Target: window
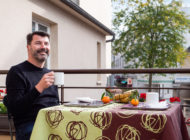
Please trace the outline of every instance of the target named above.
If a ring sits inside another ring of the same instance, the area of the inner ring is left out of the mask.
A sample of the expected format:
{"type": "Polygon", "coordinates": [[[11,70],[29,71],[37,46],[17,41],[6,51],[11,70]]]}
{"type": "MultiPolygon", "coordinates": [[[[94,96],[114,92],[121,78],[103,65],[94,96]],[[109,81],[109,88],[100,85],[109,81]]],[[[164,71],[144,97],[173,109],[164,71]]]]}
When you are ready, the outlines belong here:
{"type": "MultiPolygon", "coordinates": [[[[39,22],[33,20],[32,23],[32,32],[37,31],[42,31],[47,33],[50,34],[50,27],[49,26],[39,22]]],[[[50,56],[49,56],[45,64],[46,69],[47,68],[50,68],[50,56]]]]}
{"type": "MultiPolygon", "coordinates": [[[[97,69],[101,69],[101,43],[97,42],[97,69]]],[[[97,85],[101,85],[101,74],[98,74],[97,77],[97,85]]]]}
{"type": "Polygon", "coordinates": [[[97,68],[100,69],[101,67],[101,45],[98,41],[97,46],[97,68]]]}
{"type": "Polygon", "coordinates": [[[32,32],[37,31],[42,31],[48,33],[49,33],[49,27],[48,26],[38,22],[34,21],[32,21],[32,32]]]}

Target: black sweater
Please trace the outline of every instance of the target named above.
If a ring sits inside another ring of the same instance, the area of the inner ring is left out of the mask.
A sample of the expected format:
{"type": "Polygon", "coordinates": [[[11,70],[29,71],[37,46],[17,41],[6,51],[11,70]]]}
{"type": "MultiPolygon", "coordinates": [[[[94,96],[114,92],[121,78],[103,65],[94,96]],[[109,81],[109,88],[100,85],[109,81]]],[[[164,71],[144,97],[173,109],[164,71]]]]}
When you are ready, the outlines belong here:
{"type": "Polygon", "coordinates": [[[11,67],[7,75],[6,82],[7,93],[8,105],[8,109],[9,111],[13,116],[15,126],[16,126],[29,121],[35,121],[38,111],[43,108],[52,106],[57,105],[58,105],[59,101],[57,88],[58,87],[53,85],[46,89],[40,94],[35,87],[35,86],[40,80],[44,74],[49,72],[51,71],[45,68],[39,68],[35,66],[27,61],[24,62],[19,64],[15,66],[11,67]]]}

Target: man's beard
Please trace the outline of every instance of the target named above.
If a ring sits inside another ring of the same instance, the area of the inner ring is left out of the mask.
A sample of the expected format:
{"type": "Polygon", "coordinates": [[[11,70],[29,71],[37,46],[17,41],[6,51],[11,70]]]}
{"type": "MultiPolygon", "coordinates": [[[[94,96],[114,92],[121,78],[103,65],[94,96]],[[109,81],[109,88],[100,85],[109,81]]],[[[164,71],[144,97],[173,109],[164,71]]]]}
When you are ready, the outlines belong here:
{"type": "Polygon", "coordinates": [[[49,55],[49,51],[47,49],[43,48],[37,50],[36,51],[32,50],[32,54],[35,59],[39,62],[41,63],[42,62],[46,61],[49,55]],[[45,54],[46,55],[42,55],[39,53],[44,52],[45,54]]]}

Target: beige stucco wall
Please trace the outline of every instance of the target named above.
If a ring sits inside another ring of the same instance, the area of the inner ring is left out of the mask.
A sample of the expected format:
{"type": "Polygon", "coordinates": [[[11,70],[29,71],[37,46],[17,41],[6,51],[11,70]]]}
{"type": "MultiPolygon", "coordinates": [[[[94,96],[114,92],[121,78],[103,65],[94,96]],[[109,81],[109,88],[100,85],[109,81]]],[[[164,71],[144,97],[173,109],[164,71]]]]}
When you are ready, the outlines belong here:
{"type": "Polygon", "coordinates": [[[9,0],[1,2],[0,7],[0,12],[1,24],[0,28],[1,32],[0,37],[0,50],[1,54],[0,69],[6,69],[10,68],[10,66],[23,60],[26,59],[26,49],[25,36],[30,30],[31,32],[31,13],[26,11],[23,12],[23,7],[25,7],[25,9],[28,9],[28,3],[27,5],[25,1],[23,4],[22,0],[18,1],[9,0]]]}
{"type": "Polygon", "coordinates": [[[181,67],[184,68],[190,68],[190,54],[188,54],[188,55],[184,61],[181,67]]]}
{"type": "MultiPolygon", "coordinates": [[[[112,13],[111,15],[112,11],[111,0],[90,0],[90,2],[87,0],[80,0],[80,7],[82,7],[84,9],[90,14],[97,19],[102,23],[107,26],[107,27],[111,29],[112,27],[111,28],[112,13]]],[[[109,42],[110,43],[106,43],[106,68],[111,68],[111,43],[109,42]]],[[[109,40],[113,37],[107,36],[106,40],[109,40]]]]}
{"type": "MultiPolygon", "coordinates": [[[[87,24],[83,22],[79,19],[66,12],[62,9],[57,7],[57,6],[46,0],[21,0],[17,1],[11,0],[7,0],[2,2],[1,1],[0,10],[1,25],[0,28],[1,32],[0,36],[1,40],[0,45],[1,58],[0,65],[0,69],[9,69],[11,66],[21,62],[27,59],[27,54],[25,37],[28,32],[31,32],[32,28],[32,19],[33,19],[45,22],[49,24],[51,28],[51,68],[58,69],[92,69],[97,68],[97,42],[101,42],[101,68],[106,68],[106,57],[105,36],[87,24]]],[[[97,75],[65,75],[65,86],[96,86],[97,79],[97,75]]],[[[94,90],[79,90],[65,90],[65,100],[73,100],[77,96],[89,96],[93,98],[99,98],[103,90],[98,90],[98,92],[94,90]]],[[[106,77],[102,75],[102,86],[104,86],[106,82],[106,77]]]]}

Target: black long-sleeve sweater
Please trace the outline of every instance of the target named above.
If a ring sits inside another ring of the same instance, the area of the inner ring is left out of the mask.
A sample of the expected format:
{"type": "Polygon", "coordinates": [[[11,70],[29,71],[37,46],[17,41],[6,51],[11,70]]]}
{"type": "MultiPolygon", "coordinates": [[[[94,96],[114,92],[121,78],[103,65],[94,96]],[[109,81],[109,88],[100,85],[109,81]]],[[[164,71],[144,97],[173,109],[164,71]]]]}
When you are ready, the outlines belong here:
{"type": "Polygon", "coordinates": [[[57,86],[53,85],[46,89],[40,94],[35,87],[35,86],[40,80],[44,74],[49,72],[51,71],[45,68],[39,68],[35,66],[27,61],[24,62],[19,64],[15,66],[11,67],[7,75],[6,82],[7,93],[8,105],[8,109],[11,113],[13,116],[15,126],[16,126],[29,121],[35,121],[38,111],[43,108],[52,106],[60,104],[59,103],[59,99],[58,95],[57,86]]]}

